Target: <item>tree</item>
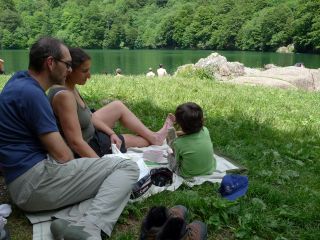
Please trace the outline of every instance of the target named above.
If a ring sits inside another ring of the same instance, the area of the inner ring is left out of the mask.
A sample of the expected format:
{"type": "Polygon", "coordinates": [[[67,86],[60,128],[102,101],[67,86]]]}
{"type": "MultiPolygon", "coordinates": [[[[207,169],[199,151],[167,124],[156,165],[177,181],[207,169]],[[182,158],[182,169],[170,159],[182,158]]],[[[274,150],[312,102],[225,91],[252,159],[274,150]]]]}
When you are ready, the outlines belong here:
{"type": "Polygon", "coordinates": [[[188,31],[188,27],[193,21],[192,14],[193,16],[195,8],[194,4],[188,4],[180,5],[178,9],[175,11],[176,13],[174,16],[173,25],[174,23],[174,28],[172,37],[179,47],[186,48],[192,45],[192,40],[190,37],[189,39],[185,37],[185,33],[188,31]]]}
{"type": "Polygon", "coordinates": [[[0,48],[25,48],[29,46],[40,36],[49,35],[60,38],[70,45],[86,48],[181,48],[204,49],[231,49],[272,51],[279,47],[293,42],[297,51],[302,52],[319,52],[320,46],[320,4],[319,0],[284,0],[280,2],[275,0],[136,0],[0,0],[0,48]]]}
{"type": "Polygon", "coordinates": [[[265,8],[256,14],[254,16],[251,20],[245,23],[242,27],[237,37],[237,45],[240,49],[245,50],[261,50],[263,51],[274,50],[279,47],[291,43],[292,39],[292,30],[293,14],[290,8],[284,5],[279,5],[281,6],[265,8]]]}
{"type": "Polygon", "coordinates": [[[19,15],[12,0],[4,1],[5,0],[0,0],[0,48],[12,48],[16,47],[13,43],[13,34],[17,27],[21,24],[21,20],[19,15]]]}
{"type": "Polygon", "coordinates": [[[293,22],[294,28],[294,35],[293,40],[295,45],[295,49],[300,52],[320,52],[320,41],[319,37],[320,29],[320,2],[316,0],[310,0],[308,1],[300,1],[297,8],[295,21],[293,22]]]}

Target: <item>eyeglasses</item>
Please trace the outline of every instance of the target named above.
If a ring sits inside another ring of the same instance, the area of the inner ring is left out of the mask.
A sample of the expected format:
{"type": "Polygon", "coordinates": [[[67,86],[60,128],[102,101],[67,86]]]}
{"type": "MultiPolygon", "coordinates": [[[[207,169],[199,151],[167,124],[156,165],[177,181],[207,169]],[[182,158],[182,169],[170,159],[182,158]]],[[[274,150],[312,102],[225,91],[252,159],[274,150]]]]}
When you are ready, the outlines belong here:
{"type": "Polygon", "coordinates": [[[72,63],[71,62],[67,62],[59,59],[54,58],[55,60],[59,62],[64,63],[66,67],[68,70],[72,68],[72,63]]]}

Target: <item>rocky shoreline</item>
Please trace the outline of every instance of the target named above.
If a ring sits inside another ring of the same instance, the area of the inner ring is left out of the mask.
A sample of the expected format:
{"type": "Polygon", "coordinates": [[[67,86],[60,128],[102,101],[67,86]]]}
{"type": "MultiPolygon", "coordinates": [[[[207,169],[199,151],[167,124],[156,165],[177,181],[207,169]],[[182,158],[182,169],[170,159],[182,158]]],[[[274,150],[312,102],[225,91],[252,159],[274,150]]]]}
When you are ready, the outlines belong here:
{"type": "Polygon", "coordinates": [[[189,64],[181,66],[176,70],[175,76],[187,69],[189,70],[204,69],[214,79],[224,82],[228,82],[228,83],[266,86],[287,89],[299,89],[309,91],[320,91],[320,69],[311,69],[303,67],[290,66],[286,67],[281,67],[270,64],[266,65],[264,69],[249,68],[238,62],[228,62],[226,58],[215,52],[205,58],[201,58],[196,64],[189,64]]]}

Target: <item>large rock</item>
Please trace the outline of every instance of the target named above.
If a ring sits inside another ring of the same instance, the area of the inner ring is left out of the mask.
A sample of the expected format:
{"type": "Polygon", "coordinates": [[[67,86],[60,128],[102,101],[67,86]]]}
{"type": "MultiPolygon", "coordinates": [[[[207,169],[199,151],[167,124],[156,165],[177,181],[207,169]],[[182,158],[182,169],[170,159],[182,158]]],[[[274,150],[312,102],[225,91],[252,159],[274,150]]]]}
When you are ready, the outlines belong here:
{"type": "Polygon", "coordinates": [[[213,73],[212,74],[215,79],[222,80],[222,81],[230,79],[237,76],[241,76],[245,73],[244,69],[244,65],[238,62],[228,62],[226,58],[222,56],[217,53],[213,53],[206,58],[201,58],[195,65],[195,67],[202,68],[206,69],[209,73],[213,73]]]}
{"type": "Polygon", "coordinates": [[[320,71],[317,69],[311,69],[299,67],[290,66],[288,67],[275,67],[262,71],[257,70],[253,72],[248,71],[245,75],[247,78],[246,82],[243,78],[235,78],[231,81],[238,83],[241,82],[248,83],[248,79],[252,82],[256,81],[257,85],[263,85],[277,87],[289,88],[290,85],[296,88],[311,91],[320,91],[320,71]],[[261,80],[264,79],[264,81],[261,80]]]}
{"type": "Polygon", "coordinates": [[[206,58],[201,59],[195,64],[186,66],[189,68],[203,68],[207,70],[215,79],[232,83],[256,85],[261,85],[280,88],[291,89],[301,89],[311,91],[320,91],[320,69],[307,69],[309,68],[291,66],[287,67],[280,67],[273,65],[269,65],[264,69],[247,68],[242,64],[238,62],[228,62],[226,58],[216,53],[212,53],[206,58]]]}
{"type": "Polygon", "coordinates": [[[242,77],[238,77],[227,82],[232,83],[239,84],[243,84],[255,86],[261,85],[259,86],[273,87],[285,89],[297,89],[297,87],[296,87],[290,83],[282,80],[265,77],[245,76],[240,76],[242,77]]]}
{"type": "Polygon", "coordinates": [[[284,46],[280,47],[276,50],[276,52],[281,53],[292,53],[294,52],[294,48],[295,49],[293,44],[289,44],[288,46],[284,46]]]}

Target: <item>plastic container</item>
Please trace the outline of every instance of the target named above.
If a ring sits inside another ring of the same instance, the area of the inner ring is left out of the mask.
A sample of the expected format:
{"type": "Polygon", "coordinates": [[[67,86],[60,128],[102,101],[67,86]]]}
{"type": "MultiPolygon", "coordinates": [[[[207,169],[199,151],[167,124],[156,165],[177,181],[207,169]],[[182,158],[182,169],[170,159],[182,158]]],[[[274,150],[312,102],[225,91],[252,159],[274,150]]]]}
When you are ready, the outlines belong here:
{"type": "Polygon", "coordinates": [[[163,156],[163,151],[161,150],[148,150],[143,152],[143,156],[144,160],[145,160],[158,163],[167,163],[167,158],[166,160],[163,156]]]}

